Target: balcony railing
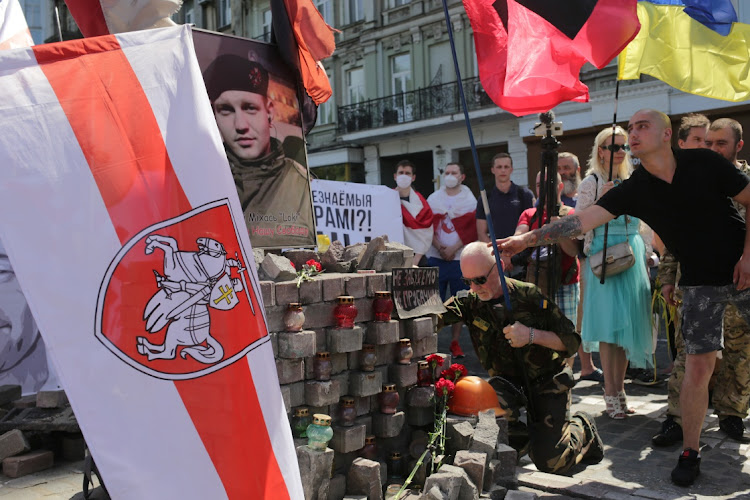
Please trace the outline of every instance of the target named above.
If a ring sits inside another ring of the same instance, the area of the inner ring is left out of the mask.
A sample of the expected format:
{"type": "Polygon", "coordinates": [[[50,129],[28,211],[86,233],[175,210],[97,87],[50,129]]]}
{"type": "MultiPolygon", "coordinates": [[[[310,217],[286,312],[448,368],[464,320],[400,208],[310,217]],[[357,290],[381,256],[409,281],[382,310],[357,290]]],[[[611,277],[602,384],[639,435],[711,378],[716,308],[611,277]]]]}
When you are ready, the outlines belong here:
{"type": "MultiPolygon", "coordinates": [[[[454,82],[438,85],[367,101],[356,104],[338,107],[338,133],[343,134],[377,128],[390,125],[412,122],[462,112],[458,88],[458,82],[454,82]]],[[[478,76],[461,81],[469,111],[495,105],[482,88],[478,76]]]]}

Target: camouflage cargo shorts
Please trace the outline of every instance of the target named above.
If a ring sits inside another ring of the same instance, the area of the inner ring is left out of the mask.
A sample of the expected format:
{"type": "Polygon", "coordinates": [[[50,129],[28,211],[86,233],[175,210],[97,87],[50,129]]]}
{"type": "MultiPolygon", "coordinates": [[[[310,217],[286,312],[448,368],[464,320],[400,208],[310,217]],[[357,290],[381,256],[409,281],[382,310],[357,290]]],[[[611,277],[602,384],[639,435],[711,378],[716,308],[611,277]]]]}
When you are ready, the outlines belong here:
{"type": "Polygon", "coordinates": [[[730,303],[734,304],[742,317],[750,324],[750,288],[738,292],[733,284],[722,286],[686,286],[680,287],[683,292],[682,331],[685,344],[685,350],[687,354],[701,354],[723,349],[723,317],[726,306],[730,303]]]}

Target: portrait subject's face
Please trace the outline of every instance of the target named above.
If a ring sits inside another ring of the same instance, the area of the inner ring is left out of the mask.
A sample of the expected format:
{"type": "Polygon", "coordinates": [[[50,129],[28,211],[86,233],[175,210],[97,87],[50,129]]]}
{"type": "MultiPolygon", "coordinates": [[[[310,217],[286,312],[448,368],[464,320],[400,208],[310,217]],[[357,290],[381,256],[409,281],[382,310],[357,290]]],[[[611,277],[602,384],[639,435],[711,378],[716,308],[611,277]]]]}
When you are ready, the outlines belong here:
{"type": "Polygon", "coordinates": [[[231,90],[223,92],[213,103],[215,117],[224,143],[237,156],[243,160],[254,160],[269,154],[271,149],[270,138],[270,129],[272,118],[272,103],[262,95],[244,91],[231,90]]]}

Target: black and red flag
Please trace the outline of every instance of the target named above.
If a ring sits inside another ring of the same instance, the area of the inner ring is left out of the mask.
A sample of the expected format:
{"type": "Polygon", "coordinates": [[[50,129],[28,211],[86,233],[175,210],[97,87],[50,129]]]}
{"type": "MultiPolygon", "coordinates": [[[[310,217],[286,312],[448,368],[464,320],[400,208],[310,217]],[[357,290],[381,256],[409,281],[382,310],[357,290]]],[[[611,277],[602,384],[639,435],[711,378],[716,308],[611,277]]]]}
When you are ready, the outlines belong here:
{"type": "Polygon", "coordinates": [[[636,0],[568,0],[564,2],[551,2],[547,0],[462,0],[472,26],[481,82],[486,92],[498,106],[517,116],[547,111],[563,101],[587,102],[589,98],[588,87],[579,80],[580,69],[586,61],[599,68],[605,67],[635,36],[640,28],[636,10],[636,0]]]}

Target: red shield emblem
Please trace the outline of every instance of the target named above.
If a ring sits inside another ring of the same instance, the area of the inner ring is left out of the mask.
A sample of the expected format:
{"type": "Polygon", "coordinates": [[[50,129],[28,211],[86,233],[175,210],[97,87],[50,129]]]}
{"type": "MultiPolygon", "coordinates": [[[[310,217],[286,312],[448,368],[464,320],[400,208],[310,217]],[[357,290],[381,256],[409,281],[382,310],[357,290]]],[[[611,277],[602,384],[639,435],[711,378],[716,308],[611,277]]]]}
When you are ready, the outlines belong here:
{"type": "Polygon", "coordinates": [[[96,319],[96,337],[110,350],[121,359],[138,370],[158,378],[180,380],[195,378],[215,371],[241,358],[267,335],[263,309],[258,298],[260,293],[256,275],[248,269],[253,267],[241,242],[226,199],[195,209],[178,217],[150,226],[139,233],[122,247],[107,270],[99,292],[96,319]]]}

